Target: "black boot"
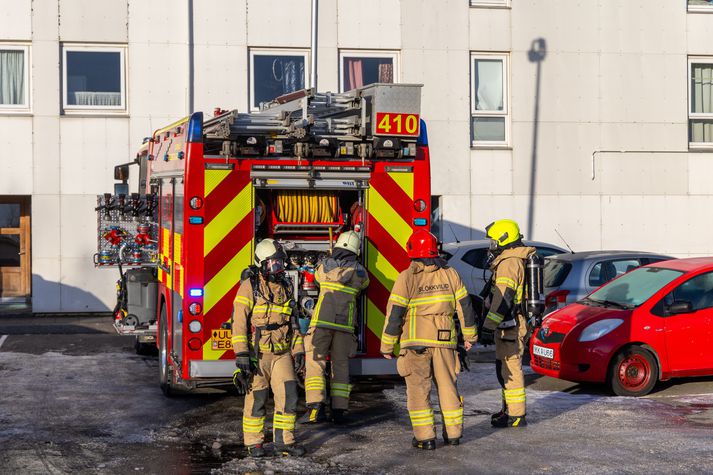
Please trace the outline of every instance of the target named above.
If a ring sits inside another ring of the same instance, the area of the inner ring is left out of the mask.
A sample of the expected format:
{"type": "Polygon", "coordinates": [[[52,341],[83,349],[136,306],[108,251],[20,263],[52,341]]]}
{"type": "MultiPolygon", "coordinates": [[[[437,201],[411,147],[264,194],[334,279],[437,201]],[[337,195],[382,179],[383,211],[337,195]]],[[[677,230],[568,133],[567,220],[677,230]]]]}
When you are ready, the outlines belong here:
{"type": "Polygon", "coordinates": [[[491,421],[492,426],[497,428],[516,427],[523,427],[527,426],[527,422],[525,416],[509,416],[506,414],[498,418],[491,421]]]}
{"type": "Polygon", "coordinates": [[[352,421],[347,414],[347,410],[343,409],[332,409],[331,411],[333,423],[339,425],[347,424],[352,421]]]}
{"type": "Polygon", "coordinates": [[[457,446],[460,444],[460,437],[456,438],[452,438],[452,439],[448,437],[446,432],[444,431],[442,435],[443,435],[444,442],[446,445],[457,446]]]}
{"type": "Polygon", "coordinates": [[[426,450],[435,450],[436,446],[436,444],[435,439],[431,439],[423,441],[419,441],[414,437],[412,441],[412,446],[419,449],[426,450]]]}
{"type": "Polygon", "coordinates": [[[497,419],[502,418],[505,414],[506,416],[506,411],[503,409],[500,410],[500,411],[491,415],[491,422],[492,422],[497,419]]]}
{"type": "Polygon", "coordinates": [[[306,454],[306,449],[298,444],[294,443],[292,444],[288,444],[284,445],[278,444],[275,445],[275,449],[276,453],[286,456],[301,457],[306,454]]]}
{"type": "Polygon", "coordinates": [[[316,404],[307,404],[307,410],[304,415],[299,418],[297,422],[301,424],[311,424],[323,422],[327,420],[325,410],[324,404],[320,403],[316,404]]]}
{"type": "Polygon", "coordinates": [[[264,449],[262,444],[258,444],[254,445],[251,445],[247,446],[249,456],[255,458],[264,457],[266,454],[265,449],[264,449]]]}

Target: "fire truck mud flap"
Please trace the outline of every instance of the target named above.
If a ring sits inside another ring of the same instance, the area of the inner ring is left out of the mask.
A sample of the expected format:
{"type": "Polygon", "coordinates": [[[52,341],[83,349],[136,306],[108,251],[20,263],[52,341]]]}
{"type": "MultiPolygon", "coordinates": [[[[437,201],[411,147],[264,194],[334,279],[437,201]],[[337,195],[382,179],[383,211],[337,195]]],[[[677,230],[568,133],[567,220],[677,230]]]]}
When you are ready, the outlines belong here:
{"type": "Polygon", "coordinates": [[[397,375],[396,362],[396,358],[389,360],[384,358],[378,359],[368,358],[355,358],[350,360],[350,375],[355,376],[376,376],[397,375]]]}
{"type": "Polygon", "coordinates": [[[235,362],[232,360],[206,361],[190,361],[189,373],[191,378],[231,378],[235,369],[235,362]]]}

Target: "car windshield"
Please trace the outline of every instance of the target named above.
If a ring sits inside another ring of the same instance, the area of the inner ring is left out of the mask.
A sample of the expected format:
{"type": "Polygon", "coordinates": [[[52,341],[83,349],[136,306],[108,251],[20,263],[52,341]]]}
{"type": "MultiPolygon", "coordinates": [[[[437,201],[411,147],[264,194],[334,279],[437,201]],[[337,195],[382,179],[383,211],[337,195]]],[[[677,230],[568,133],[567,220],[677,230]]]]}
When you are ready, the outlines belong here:
{"type": "Polygon", "coordinates": [[[597,305],[603,305],[624,308],[631,308],[638,307],[664,286],[683,274],[683,271],[652,267],[640,267],[610,282],[588,296],[582,302],[597,305]]]}
{"type": "Polygon", "coordinates": [[[555,259],[546,259],[546,263],[543,270],[544,278],[544,288],[557,287],[562,285],[573,266],[569,263],[555,259]]]}

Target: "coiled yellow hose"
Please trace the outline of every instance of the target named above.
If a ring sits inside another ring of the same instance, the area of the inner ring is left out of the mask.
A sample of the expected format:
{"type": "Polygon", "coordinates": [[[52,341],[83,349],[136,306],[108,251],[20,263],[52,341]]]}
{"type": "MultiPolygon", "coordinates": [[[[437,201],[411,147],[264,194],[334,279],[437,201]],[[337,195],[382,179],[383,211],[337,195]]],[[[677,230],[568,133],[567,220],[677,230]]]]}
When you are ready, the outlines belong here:
{"type": "Polygon", "coordinates": [[[333,192],[282,191],[277,193],[275,199],[277,220],[281,222],[300,223],[320,223],[333,222],[337,221],[338,205],[337,194],[333,192]]]}

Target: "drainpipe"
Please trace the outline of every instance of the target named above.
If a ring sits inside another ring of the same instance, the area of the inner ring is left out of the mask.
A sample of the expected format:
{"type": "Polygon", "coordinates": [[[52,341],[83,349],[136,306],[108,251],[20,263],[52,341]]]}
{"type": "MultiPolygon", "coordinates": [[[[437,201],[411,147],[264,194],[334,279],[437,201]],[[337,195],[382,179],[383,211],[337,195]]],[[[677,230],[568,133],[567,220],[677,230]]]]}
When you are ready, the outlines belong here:
{"type": "Polygon", "coordinates": [[[317,77],[317,48],[318,26],[317,22],[318,20],[318,0],[312,0],[311,13],[311,64],[310,87],[317,91],[317,84],[318,86],[317,77]]]}

